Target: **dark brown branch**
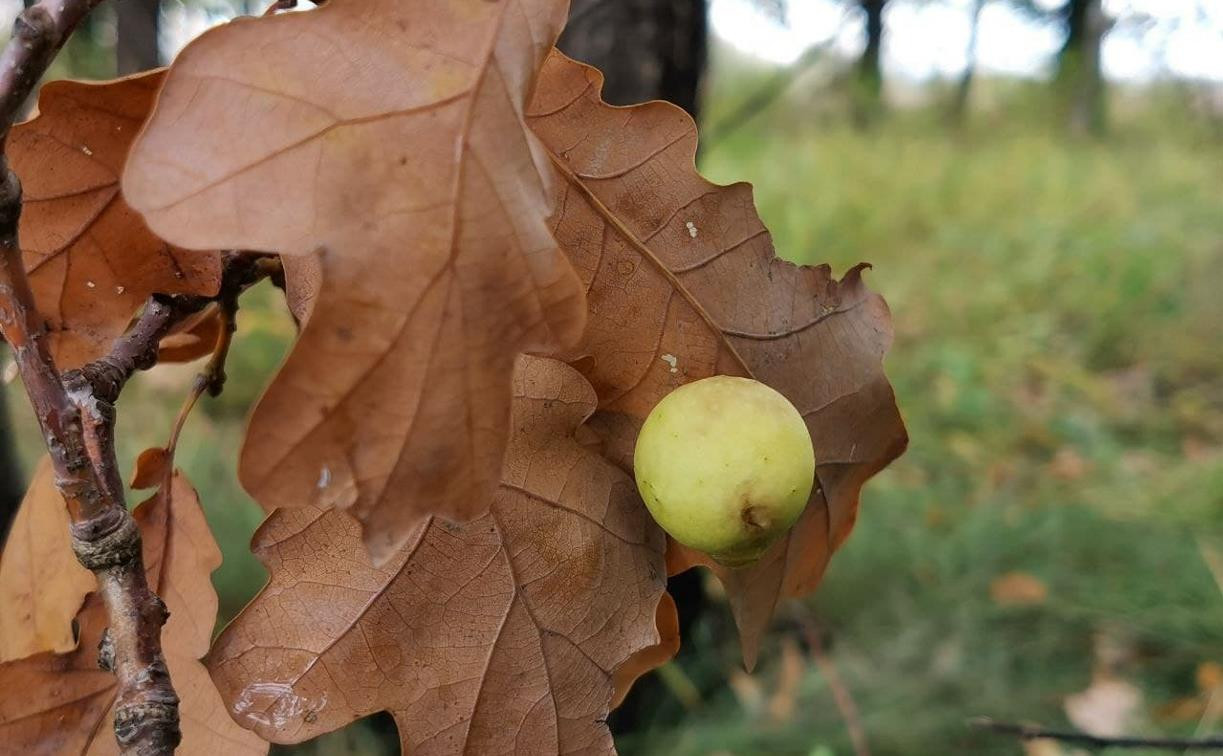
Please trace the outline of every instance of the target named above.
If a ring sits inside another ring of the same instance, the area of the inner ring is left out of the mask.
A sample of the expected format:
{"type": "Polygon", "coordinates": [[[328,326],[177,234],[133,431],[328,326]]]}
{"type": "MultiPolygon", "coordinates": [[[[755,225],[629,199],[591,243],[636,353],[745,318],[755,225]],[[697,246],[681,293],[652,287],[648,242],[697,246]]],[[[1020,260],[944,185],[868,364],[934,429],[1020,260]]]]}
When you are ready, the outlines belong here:
{"type": "Polygon", "coordinates": [[[1223,736],[1212,736],[1200,738],[1145,737],[1130,736],[1112,737],[1097,736],[1078,731],[1052,729],[1030,724],[998,722],[988,718],[978,718],[969,721],[971,727],[1016,737],[1022,740],[1048,739],[1093,749],[1135,749],[1139,748],[1178,751],[1196,750],[1207,751],[1223,751],[1223,736]]]}
{"type": "MultiPolygon", "coordinates": [[[[0,146],[2,146],[21,109],[59,50],[80,22],[102,0],[56,0],[52,2],[40,2],[23,10],[15,22],[12,38],[0,56],[0,146]]],[[[7,173],[7,164],[2,167],[7,173]]]]}
{"type": "Polygon", "coordinates": [[[119,339],[106,357],[85,365],[78,370],[65,373],[64,381],[70,383],[80,379],[97,400],[111,403],[115,402],[128,379],[137,371],[151,368],[157,361],[159,343],[171,330],[175,324],[194,311],[188,311],[176,303],[176,298],[154,294],[150,299],[140,317],[124,336],[119,339]]]}
{"type": "MultiPolygon", "coordinates": [[[[5,169],[0,185],[0,329],[11,348],[21,377],[42,430],[57,476],[57,481],[74,518],[96,514],[100,505],[96,499],[91,466],[84,445],[80,412],[61,383],[44,338],[45,325],[34,304],[18,244],[17,229],[21,206],[20,184],[13,173],[5,169]]],[[[0,167],[5,163],[0,153],[0,167]]]]}
{"type": "Polygon", "coordinates": [[[160,633],[166,617],[164,606],[149,590],[142,560],[139,533],[126,507],[118,475],[113,442],[113,405],[96,399],[85,381],[76,381],[70,389],[60,380],[43,338],[46,329],[35,307],[16,239],[21,197],[17,178],[5,168],[5,190],[0,199],[0,329],[14,351],[19,370],[44,435],[56,475],[57,486],[72,516],[72,544],[79,561],[97,575],[100,593],[107,609],[113,646],[112,668],[119,683],[114,732],[123,753],[170,754],[181,738],[176,697],[160,648],[160,633]]]}
{"type": "MultiPolygon", "coordinates": [[[[153,367],[157,362],[159,342],[180,323],[201,311],[214,302],[219,303],[225,332],[220,336],[226,346],[232,337],[237,300],[246,289],[266,277],[277,275],[280,271],[279,257],[249,252],[232,252],[225,255],[219,293],[214,297],[153,295],[141,315],[127,333],[117,341],[108,355],[64,376],[65,384],[85,385],[97,400],[109,403],[116,401],[123,387],[135,372],[153,367]]],[[[224,380],[223,371],[209,387],[210,395],[218,395],[224,380]]]]}
{"type": "MultiPolygon", "coordinates": [[[[10,128],[47,67],[81,19],[102,0],[51,0],[26,8],[16,21],[13,37],[0,55],[0,332],[13,349],[18,368],[42,430],[56,475],[56,482],[72,516],[72,545],[79,561],[96,575],[110,624],[100,662],[114,673],[118,684],[114,729],[122,753],[149,756],[172,753],[181,739],[178,704],[161,649],[161,629],[168,615],[163,602],[150,590],[143,564],[140,533],[125,504],[114,447],[114,403],[124,383],[135,371],[155,363],[157,344],[179,318],[206,306],[208,299],[154,298],[135,326],[104,360],[60,378],[45,341],[45,325],[35,305],[24,267],[18,236],[22,199],[19,179],[9,167],[4,148],[10,128]]],[[[231,254],[225,268],[249,272],[236,278],[249,282],[236,289],[221,288],[228,302],[260,274],[260,259],[231,254]]]]}

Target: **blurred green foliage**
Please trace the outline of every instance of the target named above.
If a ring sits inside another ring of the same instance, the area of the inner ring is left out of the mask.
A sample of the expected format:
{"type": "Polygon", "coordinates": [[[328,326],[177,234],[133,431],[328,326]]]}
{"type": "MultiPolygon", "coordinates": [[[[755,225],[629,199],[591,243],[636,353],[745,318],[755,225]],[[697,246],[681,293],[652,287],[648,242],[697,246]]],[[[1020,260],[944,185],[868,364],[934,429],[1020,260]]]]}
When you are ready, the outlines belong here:
{"type": "MultiPolygon", "coordinates": [[[[1117,104],[1113,133],[1099,142],[1066,139],[1035,86],[989,84],[969,123],[949,128],[938,106],[897,112],[866,132],[849,127],[835,95],[799,89],[702,154],[703,168],[716,181],[751,180],[780,253],[799,262],[829,262],[837,273],[864,259],[876,265],[867,280],[886,296],[895,315],[896,343],[886,363],[913,439],[907,455],[866,487],[856,532],[836,558],[810,610],[829,637],[828,655],[856,702],[873,754],[1015,754],[1015,742],[969,731],[964,720],[981,715],[1065,725],[1064,698],[1090,686],[1101,637],[1126,650],[1111,671],[1139,687],[1145,700],[1133,730],[1191,734],[1203,713],[1195,675],[1203,662],[1223,662],[1223,595],[1203,556],[1223,544],[1223,129],[1188,106],[1182,93],[1170,88],[1117,104]],[[990,597],[993,580],[1012,571],[1031,575],[1048,589],[1045,601],[1016,607],[990,597]]],[[[851,746],[826,677],[808,663],[793,694],[794,715],[776,722],[736,686],[737,640],[724,612],[714,612],[684,641],[695,651],[672,670],[701,692],[699,705],[665,697],[620,745],[626,754],[847,754],[851,746]]],[[[294,330],[275,290],[265,285],[245,298],[225,395],[202,403],[185,430],[177,460],[196,484],[227,561],[215,575],[224,622],[257,591],[265,576],[246,546],[262,515],[236,483],[234,468],[245,414],[285,353],[294,330]]],[[[165,366],[139,378],[121,400],[119,438],[125,467],[143,447],[163,444],[195,366],[165,366]]],[[[713,79],[709,121],[716,123],[760,78],[749,70],[722,68],[713,79]]],[[[756,685],[773,692],[782,669],[781,640],[802,635],[785,619],[765,647],[756,685]]],[[[309,748],[314,753],[375,752],[371,734],[338,734],[309,748]]],[[[16,383],[12,385],[27,465],[39,454],[38,439],[16,383]]]]}

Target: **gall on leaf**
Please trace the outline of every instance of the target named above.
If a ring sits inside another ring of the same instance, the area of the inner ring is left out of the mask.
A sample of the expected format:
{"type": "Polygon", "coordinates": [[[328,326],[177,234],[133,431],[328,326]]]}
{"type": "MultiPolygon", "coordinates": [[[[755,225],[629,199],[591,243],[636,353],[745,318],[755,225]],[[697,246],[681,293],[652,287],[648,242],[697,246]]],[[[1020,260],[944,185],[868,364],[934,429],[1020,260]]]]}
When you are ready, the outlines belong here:
{"type": "MultiPolygon", "coordinates": [[[[219,603],[209,575],[221,564],[221,554],[207,526],[196,492],[179,472],[133,512],[141,531],[144,561],[150,588],[163,598],[171,616],[162,630],[163,652],[179,698],[183,742],[178,752],[190,756],[266,754],[267,744],[232,721],[204,666],[198,661],[207,651],[219,603]]],[[[98,644],[109,621],[100,594],[92,593],[77,617],[80,635],[74,650],[63,654],[48,652],[0,664],[0,689],[23,691],[22,695],[0,696],[0,741],[5,752],[29,754],[117,754],[119,750],[111,727],[117,687],[114,675],[98,667],[98,644]]]]}
{"type": "Polygon", "coordinates": [[[153,293],[214,295],[220,284],[220,258],[216,252],[196,252],[175,248],[153,234],[120,193],[120,176],[131,145],[151,109],[164,74],[161,70],[103,83],[53,81],[41,89],[36,117],[13,128],[6,150],[14,170],[23,180],[23,203],[19,229],[23,258],[37,305],[49,324],[51,353],[60,369],[76,368],[107,353],[113,341],[127,329],[133,316],[153,293]]]}
{"type": "Polygon", "coordinates": [[[395,716],[405,754],[471,753],[611,753],[612,743],[605,721],[612,701],[641,673],[670,657],[666,652],[645,660],[638,654],[675,641],[660,637],[655,615],[666,616],[664,557],[665,536],[649,518],[630,477],[573,438],[577,429],[595,408],[595,392],[575,370],[556,360],[523,356],[515,373],[512,429],[500,484],[484,517],[460,524],[434,517],[419,526],[405,546],[380,568],[368,564],[356,522],[336,511],[304,507],[276,510],[253,537],[254,551],[270,571],[269,583],[219,637],[206,662],[234,717],[278,744],[301,742],[383,709],[395,716]]]}
{"type": "Polygon", "coordinates": [[[548,159],[526,125],[524,110],[533,81],[566,16],[564,0],[374,0],[330,3],[314,11],[235,21],[202,35],[177,56],[155,111],[132,152],[123,181],[124,193],[155,230],[184,246],[277,250],[289,257],[316,256],[320,281],[296,347],[254,412],[240,462],[241,481],[265,509],[300,505],[339,506],[362,522],[365,542],[376,562],[392,559],[425,518],[436,515],[464,521],[483,515],[497,482],[509,428],[511,378],[516,355],[573,345],[581,335],[586,311],[581,282],[552,237],[547,221],[553,209],[548,159]]]}
{"type": "Polygon", "coordinates": [[[776,257],[770,237],[755,209],[749,185],[715,186],[695,171],[696,126],[680,108],[659,102],[621,109],[601,101],[602,74],[555,51],[545,64],[529,112],[529,123],[549,150],[560,177],[554,232],[585,283],[591,315],[583,342],[565,357],[589,379],[599,395],[599,410],[590,425],[603,434],[608,454],[628,470],[638,429],[656,402],[678,386],[716,374],[752,377],[783,393],[802,413],[812,435],[817,461],[817,489],[794,530],[752,567],[731,571],[672,542],[668,562],[673,574],[700,563],[715,571],[725,584],[740,630],[745,661],[751,668],[761,636],[780,597],[805,595],[816,587],[831,556],[853,527],[862,484],[903,452],[908,438],[881,362],[893,339],[890,313],[882,298],[865,287],[860,264],[837,281],[826,266],[798,266],[776,257]]]}
{"type": "Polygon", "coordinates": [[[67,507],[56,486],[55,475],[49,457],[44,457],[38,464],[0,555],[0,663],[47,651],[62,653],[72,650],[76,644],[71,623],[81,608],[86,596],[96,588],[95,576],[78,563],[71,547],[67,507]]]}

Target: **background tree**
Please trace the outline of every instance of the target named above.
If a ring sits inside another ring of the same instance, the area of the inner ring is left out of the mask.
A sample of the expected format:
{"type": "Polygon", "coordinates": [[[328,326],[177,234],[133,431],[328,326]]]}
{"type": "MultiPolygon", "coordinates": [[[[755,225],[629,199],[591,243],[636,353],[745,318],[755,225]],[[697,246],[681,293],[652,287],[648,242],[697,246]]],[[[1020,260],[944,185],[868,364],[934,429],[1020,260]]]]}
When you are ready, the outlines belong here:
{"type": "Polygon", "coordinates": [[[863,51],[857,63],[856,88],[857,102],[856,115],[859,120],[868,120],[876,115],[882,106],[883,85],[882,54],[885,32],[884,11],[889,0],[859,0],[860,7],[864,15],[865,33],[865,41],[863,51]]]}
{"type": "Polygon", "coordinates": [[[1101,61],[1102,40],[1110,25],[1099,0],[1071,0],[1060,10],[1065,26],[1065,40],[1059,54],[1056,83],[1064,96],[1071,128],[1079,133],[1100,132],[1107,122],[1101,61]]]}
{"type": "Polygon", "coordinates": [[[1054,85],[1071,129],[1079,133],[1097,133],[1103,130],[1107,122],[1106,93],[1101,61],[1101,50],[1104,37],[1114,24],[1104,11],[1101,0],[1069,0],[1051,9],[1032,0],[1011,0],[1014,6],[1039,19],[1054,19],[1063,27],[1063,41],[1057,56],[1054,79],[1054,85]]]}
{"type": "MultiPolygon", "coordinates": [[[[708,12],[706,0],[574,0],[569,23],[558,45],[567,54],[602,69],[606,78],[603,96],[609,103],[623,105],[660,99],[678,104],[700,123],[701,84],[708,64],[708,12]]],[[[702,586],[702,570],[689,570],[668,580],[668,588],[678,607],[682,634],[688,633],[709,605],[702,586]]],[[[610,722],[615,733],[639,728],[654,701],[666,693],[653,675],[637,685],[621,707],[614,711],[610,722]]]]}
{"type": "Polygon", "coordinates": [[[619,105],[662,99],[675,103],[699,120],[701,82],[707,63],[708,37],[707,0],[574,0],[570,16],[571,20],[558,45],[566,53],[601,69],[607,77],[603,95],[608,102],[619,105]]]}
{"type": "Polygon", "coordinates": [[[958,123],[962,123],[967,113],[972,88],[972,84],[976,74],[981,15],[988,0],[974,0],[971,13],[969,38],[965,52],[965,65],[957,84],[952,104],[951,115],[953,120],[958,123]]]}
{"type": "Polygon", "coordinates": [[[118,73],[122,75],[150,69],[159,65],[160,0],[125,0],[114,5],[117,19],[116,61],[118,73]]]}

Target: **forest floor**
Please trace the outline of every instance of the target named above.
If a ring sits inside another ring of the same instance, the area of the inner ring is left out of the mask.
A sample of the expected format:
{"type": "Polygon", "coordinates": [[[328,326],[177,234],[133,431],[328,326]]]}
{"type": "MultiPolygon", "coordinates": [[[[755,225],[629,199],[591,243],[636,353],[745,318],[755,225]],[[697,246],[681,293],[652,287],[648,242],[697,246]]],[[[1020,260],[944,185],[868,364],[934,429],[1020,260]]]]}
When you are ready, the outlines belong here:
{"type": "MultiPolygon", "coordinates": [[[[1153,105],[1099,140],[1071,140],[1033,110],[1017,120],[1006,107],[984,112],[964,129],[949,129],[932,112],[899,113],[866,131],[808,112],[806,102],[781,103],[702,153],[702,169],[716,181],[750,180],[781,254],[801,263],[828,262],[838,274],[863,259],[875,265],[866,280],[888,298],[897,336],[886,364],[913,439],[907,454],[865,488],[856,531],[835,559],[819,592],[802,612],[826,633],[827,657],[859,711],[858,722],[874,754],[1021,754],[1016,742],[968,730],[965,721],[977,716],[1187,735],[1223,727],[1223,264],[1223,129],[1153,105]]],[[[692,650],[665,675],[670,687],[638,732],[619,741],[627,754],[851,754],[846,725],[826,676],[813,662],[793,622],[780,622],[751,680],[738,670],[734,635],[720,611],[688,640],[692,650]]],[[[215,576],[224,619],[239,610],[263,582],[263,570],[246,548],[261,513],[237,485],[233,469],[245,412],[281,358],[294,328],[266,286],[245,302],[224,396],[204,403],[184,432],[177,460],[199,489],[227,560],[215,576]]],[[[119,430],[123,459],[163,442],[195,367],[165,367],[143,377],[122,400],[119,430]]],[[[24,461],[31,467],[39,451],[27,409],[18,411],[24,461]]],[[[713,87],[711,123],[737,100],[733,81],[713,87]]],[[[19,383],[6,388],[21,408],[19,383]]],[[[319,752],[342,752],[339,738],[319,752]]]]}

